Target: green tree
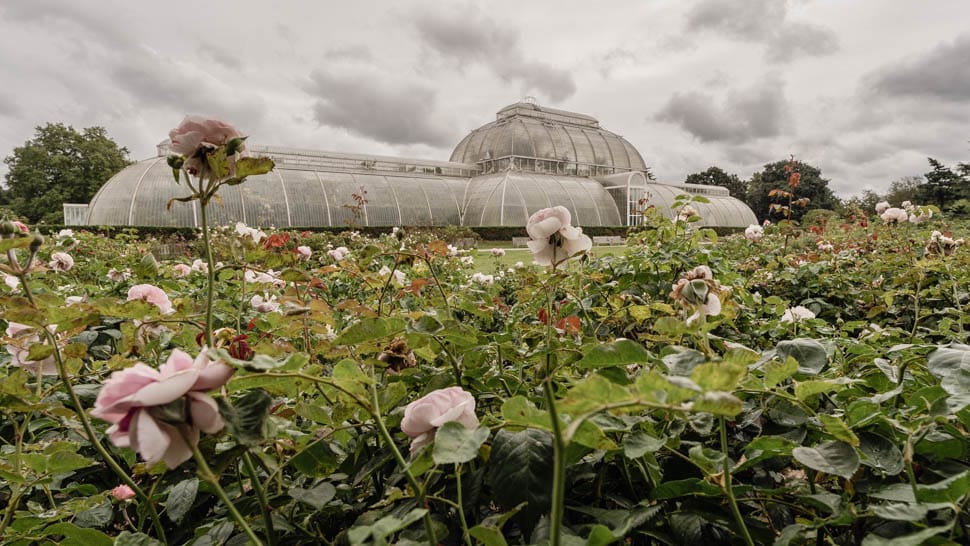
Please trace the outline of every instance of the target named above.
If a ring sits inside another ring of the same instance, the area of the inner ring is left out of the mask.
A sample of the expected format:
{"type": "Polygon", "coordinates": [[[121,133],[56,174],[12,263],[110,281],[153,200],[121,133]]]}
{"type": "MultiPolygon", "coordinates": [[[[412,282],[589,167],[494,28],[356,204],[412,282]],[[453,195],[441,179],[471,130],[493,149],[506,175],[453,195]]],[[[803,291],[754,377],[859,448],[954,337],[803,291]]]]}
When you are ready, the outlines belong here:
{"type": "Polygon", "coordinates": [[[87,203],[105,181],[129,164],[127,148],[118,146],[102,127],[85,128],[80,134],[73,127],[58,123],[49,123],[37,128],[33,139],[14,149],[12,154],[3,160],[9,170],[5,177],[6,187],[2,191],[0,202],[7,202],[16,215],[32,223],[41,222],[57,224],[63,223],[62,203],[87,203]]]}
{"type": "Polygon", "coordinates": [[[872,190],[867,189],[857,196],[853,196],[844,202],[843,206],[847,208],[854,206],[870,215],[874,213],[876,204],[887,199],[885,197],[872,190]]]}
{"type": "Polygon", "coordinates": [[[916,197],[923,204],[935,204],[942,210],[949,204],[963,198],[970,197],[968,190],[969,179],[962,174],[964,170],[961,165],[956,173],[934,158],[927,158],[932,170],[925,174],[926,182],[919,187],[916,197]]]}
{"type": "Polygon", "coordinates": [[[745,200],[747,193],[747,182],[739,178],[737,175],[728,173],[716,166],[711,166],[707,170],[700,172],[691,174],[685,179],[685,183],[690,184],[697,184],[719,186],[727,188],[730,192],[731,196],[741,200],[745,200]]]}
{"type": "MultiPolygon", "coordinates": [[[[753,174],[749,182],[746,201],[761,221],[768,219],[773,222],[784,218],[777,210],[769,210],[771,204],[788,205],[788,197],[768,195],[774,190],[789,191],[789,174],[785,169],[790,160],[783,160],[766,164],[763,171],[753,174]]],[[[791,219],[798,221],[807,210],[818,209],[837,210],[841,203],[828,186],[828,180],[821,177],[821,170],[811,165],[799,162],[795,170],[800,174],[799,184],[794,190],[794,200],[806,198],[810,200],[805,207],[794,207],[791,213],[791,219]]]]}
{"type": "Polygon", "coordinates": [[[917,197],[924,180],[922,176],[907,176],[891,182],[885,200],[894,206],[899,207],[902,202],[907,201],[918,201],[917,197]]]}

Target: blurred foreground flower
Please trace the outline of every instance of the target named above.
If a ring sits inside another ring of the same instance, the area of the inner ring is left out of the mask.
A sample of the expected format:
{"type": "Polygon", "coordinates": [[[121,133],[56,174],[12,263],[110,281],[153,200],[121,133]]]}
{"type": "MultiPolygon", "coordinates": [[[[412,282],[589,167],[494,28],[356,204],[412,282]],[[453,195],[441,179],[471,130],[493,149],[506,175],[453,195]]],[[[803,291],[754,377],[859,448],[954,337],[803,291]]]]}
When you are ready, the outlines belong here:
{"type": "Polygon", "coordinates": [[[411,403],[405,408],[404,417],[401,423],[401,430],[412,439],[410,450],[413,453],[422,447],[432,442],[437,428],[448,422],[456,421],[468,428],[475,428],[479,426],[479,421],[475,413],[475,398],[460,387],[456,386],[443,389],[438,389],[411,403]]]}
{"type": "Polygon", "coordinates": [[[534,257],[534,262],[539,265],[556,267],[574,255],[589,251],[592,247],[592,242],[590,238],[582,233],[582,228],[571,226],[571,214],[563,205],[550,208],[542,209],[533,214],[528,220],[526,228],[531,240],[527,243],[534,257]]]}
{"type": "Polygon", "coordinates": [[[139,361],[129,368],[114,372],[100,391],[91,414],[112,424],[106,431],[113,443],[120,447],[131,447],[150,465],[163,461],[170,468],[174,468],[192,457],[192,450],[198,441],[201,432],[212,434],[219,432],[225,426],[215,401],[204,392],[224,386],[235,371],[223,362],[209,360],[204,347],[196,359],[175,348],[164,365],[156,370],[139,361]]]}

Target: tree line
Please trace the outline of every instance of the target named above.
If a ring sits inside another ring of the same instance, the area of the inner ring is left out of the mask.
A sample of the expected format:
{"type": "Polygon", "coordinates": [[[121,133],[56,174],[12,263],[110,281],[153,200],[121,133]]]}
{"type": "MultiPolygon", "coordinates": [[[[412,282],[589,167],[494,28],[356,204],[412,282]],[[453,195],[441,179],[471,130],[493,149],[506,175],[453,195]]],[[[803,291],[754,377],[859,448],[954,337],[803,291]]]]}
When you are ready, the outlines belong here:
{"type": "MultiPolygon", "coordinates": [[[[0,206],[8,210],[9,214],[32,223],[63,224],[62,203],[88,203],[105,181],[129,164],[128,150],[111,139],[103,127],[89,127],[80,131],[59,122],[37,127],[34,137],[3,160],[8,168],[5,178],[5,187],[0,187],[0,206]]],[[[945,212],[957,216],[970,215],[970,163],[960,163],[951,168],[933,158],[928,158],[930,170],[922,175],[904,177],[892,182],[885,194],[867,190],[858,195],[843,201],[833,194],[819,167],[789,159],[769,163],[746,180],[715,166],[687,176],[684,183],[722,186],[730,190],[730,195],[746,203],[761,220],[781,220],[793,169],[799,173],[799,183],[794,192],[796,198],[809,200],[807,205],[789,210],[792,219],[799,220],[808,210],[819,209],[842,211],[853,205],[870,212],[879,201],[887,201],[897,206],[904,201],[935,205],[945,212]]]]}

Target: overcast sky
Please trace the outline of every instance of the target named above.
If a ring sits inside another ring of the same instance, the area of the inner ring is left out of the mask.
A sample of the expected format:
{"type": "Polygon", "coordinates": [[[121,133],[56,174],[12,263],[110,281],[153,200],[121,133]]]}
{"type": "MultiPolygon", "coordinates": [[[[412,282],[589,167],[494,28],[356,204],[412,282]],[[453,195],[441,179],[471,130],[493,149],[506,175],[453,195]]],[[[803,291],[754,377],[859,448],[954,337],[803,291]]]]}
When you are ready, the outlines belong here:
{"type": "Polygon", "coordinates": [[[62,122],[76,127],[102,126],[138,160],[155,155],[155,147],[187,112],[220,117],[250,134],[252,143],[445,160],[465,133],[495,119],[496,110],[530,95],[541,105],[591,114],[607,129],[624,136],[638,149],[660,182],[682,182],[686,175],[716,165],[746,178],[766,163],[793,155],[822,169],[834,190],[843,197],[868,189],[883,190],[896,178],[927,172],[927,155],[951,165],[970,157],[970,0],[835,0],[489,1],[328,2],[231,0],[142,2],[115,0],[3,0],[0,13],[0,156],[7,156],[45,122],[62,122]]]}

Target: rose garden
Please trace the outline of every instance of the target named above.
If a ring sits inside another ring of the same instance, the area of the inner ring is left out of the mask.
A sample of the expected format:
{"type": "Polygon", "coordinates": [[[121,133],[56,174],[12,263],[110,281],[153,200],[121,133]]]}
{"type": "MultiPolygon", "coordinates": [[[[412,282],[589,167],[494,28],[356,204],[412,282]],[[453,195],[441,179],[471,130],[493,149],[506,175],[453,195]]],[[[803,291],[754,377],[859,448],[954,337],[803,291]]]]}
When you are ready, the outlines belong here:
{"type": "MultiPolygon", "coordinates": [[[[873,209],[763,225],[725,236],[696,226],[698,196],[682,196],[673,222],[645,204],[643,226],[631,229],[621,250],[600,254],[563,206],[540,210],[530,217],[524,263],[510,266],[495,253],[456,249],[431,230],[390,229],[380,237],[207,225],[207,211],[219,205],[219,189],[273,169],[272,160],[246,155],[245,138],[227,124],[189,118],[171,133],[173,179],[200,208],[202,228],[189,256],[156,261],[147,242],[126,235],[110,238],[82,231],[41,234],[18,221],[3,223],[0,299],[7,349],[0,374],[0,537],[4,544],[487,544],[862,544],[867,545],[970,544],[970,441],[970,348],[967,344],[970,255],[962,243],[968,226],[919,203],[881,203],[873,209]]],[[[798,173],[793,173],[787,195],[786,211],[797,206],[798,173]]]]}

